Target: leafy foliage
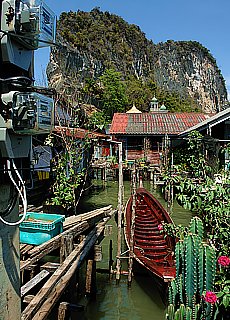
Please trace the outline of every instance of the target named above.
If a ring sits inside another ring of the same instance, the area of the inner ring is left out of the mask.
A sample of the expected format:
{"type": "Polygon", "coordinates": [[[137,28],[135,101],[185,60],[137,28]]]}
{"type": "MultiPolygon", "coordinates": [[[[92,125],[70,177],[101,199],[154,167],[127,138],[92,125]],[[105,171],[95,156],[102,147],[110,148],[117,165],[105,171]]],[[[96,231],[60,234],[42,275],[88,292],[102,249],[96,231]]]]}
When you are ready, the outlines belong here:
{"type": "MultiPolygon", "coordinates": [[[[230,260],[228,257],[230,253],[229,248],[230,202],[230,178],[229,171],[223,171],[220,180],[216,181],[213,175],[213,169],[208,164],[204,155],[205,151],[200,134],[193,132],[189,136],[187,148],[183,151],[185,151],[186,156],[181,155],[182,164],[178,162],[174,173],[166,178],[171,178],[175,184],[177,191],[177,201],[186,208],[198,214],[201,219],[193,218],[188,228],[170,225],[164,227],[167,233],[176,236],[185,242],[178,241],[176,248],[177,279],[181,272],[186,271],[186,281],[188,277],[193,285],[192,276],[186,266],[186,262],[182,263],[179,257],[182,254],[183,246],[188,246],[183,257],[189,261],[191,268],[194,264],[192,261],[197,254],[197,266],[194,270],[199,276],[198,282],[199,296],[204,292],[214,288],[217,295],[213,294],[215,299],[219,298],[216,303],[214,310],[211,304],[206,305],[206,314],[205,318],[202,312],[197,319],[224,319],[229,311],[229,268],[230,260]],[[214,247],[219,256],[224,257],[226,266],[217,268],[216,277],[214,280],[215,269],[213,269],[213,249],[214,247]],[[204,235],[208,244],[198,245],[199,248],[198,255],[195,249],[197,238],[190,239],[190,243],[186,240],[190,234],[196,233],[200,238],[204,235]]],[[[195,303],[190,296],[187,302],[192,303],[193,315],[196,313],[195,303]]],[[[172,314],[171,320],[176,315],[176,312],[172,313],[172,307],[168,310],[168,314],[172,314]]],[[[201,301],[199,304],[201,307],[205,303],[201,301]]],[[[187,288],[186,295],[190,292],[187,288]]],[[[171,297],[168,303],[172,303],[171,297]]],[[[189,286],[189,290],[194,288],[189,286]]],[[[196,310],[199,310],[199,305],[196,310]]]]}
{"type": "Polygon", "coordinates": [[[107,69],[104,73],[99,79],[101,83],[103,88],[102,99],[103,100],[102,111],[107,115],[111,117],[112,117],[113,113],[116,112],[124,112],[125,108],[127,104],[127,98],[125,94],[125,88],[123,83],[121,80],[121,73],[117,72],[112,69],[107,69]]]}
{"type": "Polygon", "coordinates": [[[83,179],[84,175],[84,170],[78,171],[79,163],[82,159],[82,155],[76,155],[76,149],[69,151],[69,152],[65,151],[57,156],[53,170],[55,176],[55,180],[52,186],[52,195],[49,200],[49,204],[61,205],[65,208],[70,209],[76,205],[76,190],[80,185],[83,179]]]}
{"type": "Polygon", "coordinates": [[[49,197],[46,202],[47,204],[56,205],[60,205],[67,209],[67,213],[70,210],[74,212],[80,198],[85,181],[86,183],[87,174],[89,167],[90,148],[92,144],[92,142],[86,133],[84,139],[77,138],[76,132],[80,122],[82,121],[82,117],[79,113],[79,109],[74,107],[70,102],[65,111],[66,112],[65,126],[62,126],[63,114],[57,112],[57,120],[59,124],[59,129],[58,133],[52,132],[47,138],[45,142],[48,145],[52,148],[55,155],[52,160],[52,173],[53,179],[49,197]]]}
{"type": "Polygon", "coordinates": [[[93,114],[89,117],[88,122],[88,126],[89,130],[95,130],[99,129],[101,130],[105,130],[110,122],[108,116],[102,111],[100,112],[93,112],[93,114]]]}

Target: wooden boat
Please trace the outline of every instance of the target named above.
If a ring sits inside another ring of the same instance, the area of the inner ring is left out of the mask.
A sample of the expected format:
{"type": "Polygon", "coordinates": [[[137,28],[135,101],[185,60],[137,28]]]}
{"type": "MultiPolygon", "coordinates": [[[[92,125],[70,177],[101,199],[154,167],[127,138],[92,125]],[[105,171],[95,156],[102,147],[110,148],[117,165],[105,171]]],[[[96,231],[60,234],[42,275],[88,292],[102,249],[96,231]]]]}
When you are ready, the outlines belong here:
{"type": "Polygon", "coordinates": [[[133,255],[135,260],[156,276],[156,280],[160,280],[164,282],[170,281],[175,277],[176,271],[174,257],[174,253],[175,241],[172,237],[165,235],[162,229],[162,223],[172,223],[172,219],[167,212],[155,197],[144,188],[141,187],[136,190],[135,213],[135,219],[133,219],[134,223],[132,224],[133,196],[131,196],[126,205],[125,216],[126,219],[125,224],[125,237],[129,250],[131,245],[133,242],[133,255]],[[131,231],[133,235],[133,240],[130,244],[131,236],[131,231]],[[134,226],[132,232],[132,225],[134,226]]]}

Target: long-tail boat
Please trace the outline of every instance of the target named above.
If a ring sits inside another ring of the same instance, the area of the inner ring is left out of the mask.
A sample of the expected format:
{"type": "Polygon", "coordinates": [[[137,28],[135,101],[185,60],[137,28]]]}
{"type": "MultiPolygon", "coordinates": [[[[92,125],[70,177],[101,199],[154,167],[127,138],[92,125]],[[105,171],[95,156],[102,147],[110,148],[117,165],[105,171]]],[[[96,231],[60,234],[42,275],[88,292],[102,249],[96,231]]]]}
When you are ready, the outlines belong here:
{"type": "Polygon", "coordinates": [[[157,280],[162,280],[159,282],[168,282],[175,278],[176,271],[174,257],[175,239],[169,236],[164,233],[162,223],[172,223],[172,220],[168,213],[156,198],[141,185],[136,191],[134,201],[133,200],[133,196],[130,197],[126,205],[125,216],[125,237],[128,248],[132,247],[134,259],[156,276],[157,280]]]}

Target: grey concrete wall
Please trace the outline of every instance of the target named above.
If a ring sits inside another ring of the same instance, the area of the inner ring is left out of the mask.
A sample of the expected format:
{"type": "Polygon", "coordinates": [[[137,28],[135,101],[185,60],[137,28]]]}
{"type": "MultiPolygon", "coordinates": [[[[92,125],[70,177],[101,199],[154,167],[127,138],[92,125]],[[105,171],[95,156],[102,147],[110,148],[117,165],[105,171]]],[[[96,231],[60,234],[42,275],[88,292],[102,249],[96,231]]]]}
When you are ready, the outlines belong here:
{"type": "MultiPolygon", "coordinates": [[[[8,226],[4,224],[0,220],[0,320],[17,320],[21,319],[21,315],[20,282],[20,261],[19,238],[19,227],[8,226]]],[[[5,185],[0,185],[0,210],[3,210],[7,206],[9,199],[9,186],[5,185]]],[[[5,217],[5,220],[10,221],[18,221],[18,203],[11,214],[5,217]]]]}

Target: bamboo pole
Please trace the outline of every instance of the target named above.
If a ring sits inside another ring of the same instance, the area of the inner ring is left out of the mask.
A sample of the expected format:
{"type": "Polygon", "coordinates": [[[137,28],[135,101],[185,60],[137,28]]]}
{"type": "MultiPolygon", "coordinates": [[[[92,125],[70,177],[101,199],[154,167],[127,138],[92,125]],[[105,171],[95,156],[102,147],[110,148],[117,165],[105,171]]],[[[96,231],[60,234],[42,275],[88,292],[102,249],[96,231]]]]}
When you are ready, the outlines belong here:
{"type": "Polygon", "coordinates": [[[119,180],[118,199],[118,227],[117,246],[117,255],[116,274],[116,280],[118,283],[120,279],[121,265],[121,258],[120,260],[121,254],[121,242],[122,222],[122,216],[123,196],[123,173],[122,154],[122,142],[118,143],[119,159],[119,180]]]}
{"type": "Polygon", "coordinates": [[[128,270],[128,286],[131,286],[132,277],[132,273],[134,248],[134,236],[135,222],[136,204],[136,168],[134,164],[134,168],[132,174],[132,212],[131,217],[130,236],[129,251],[128,270]]]}

